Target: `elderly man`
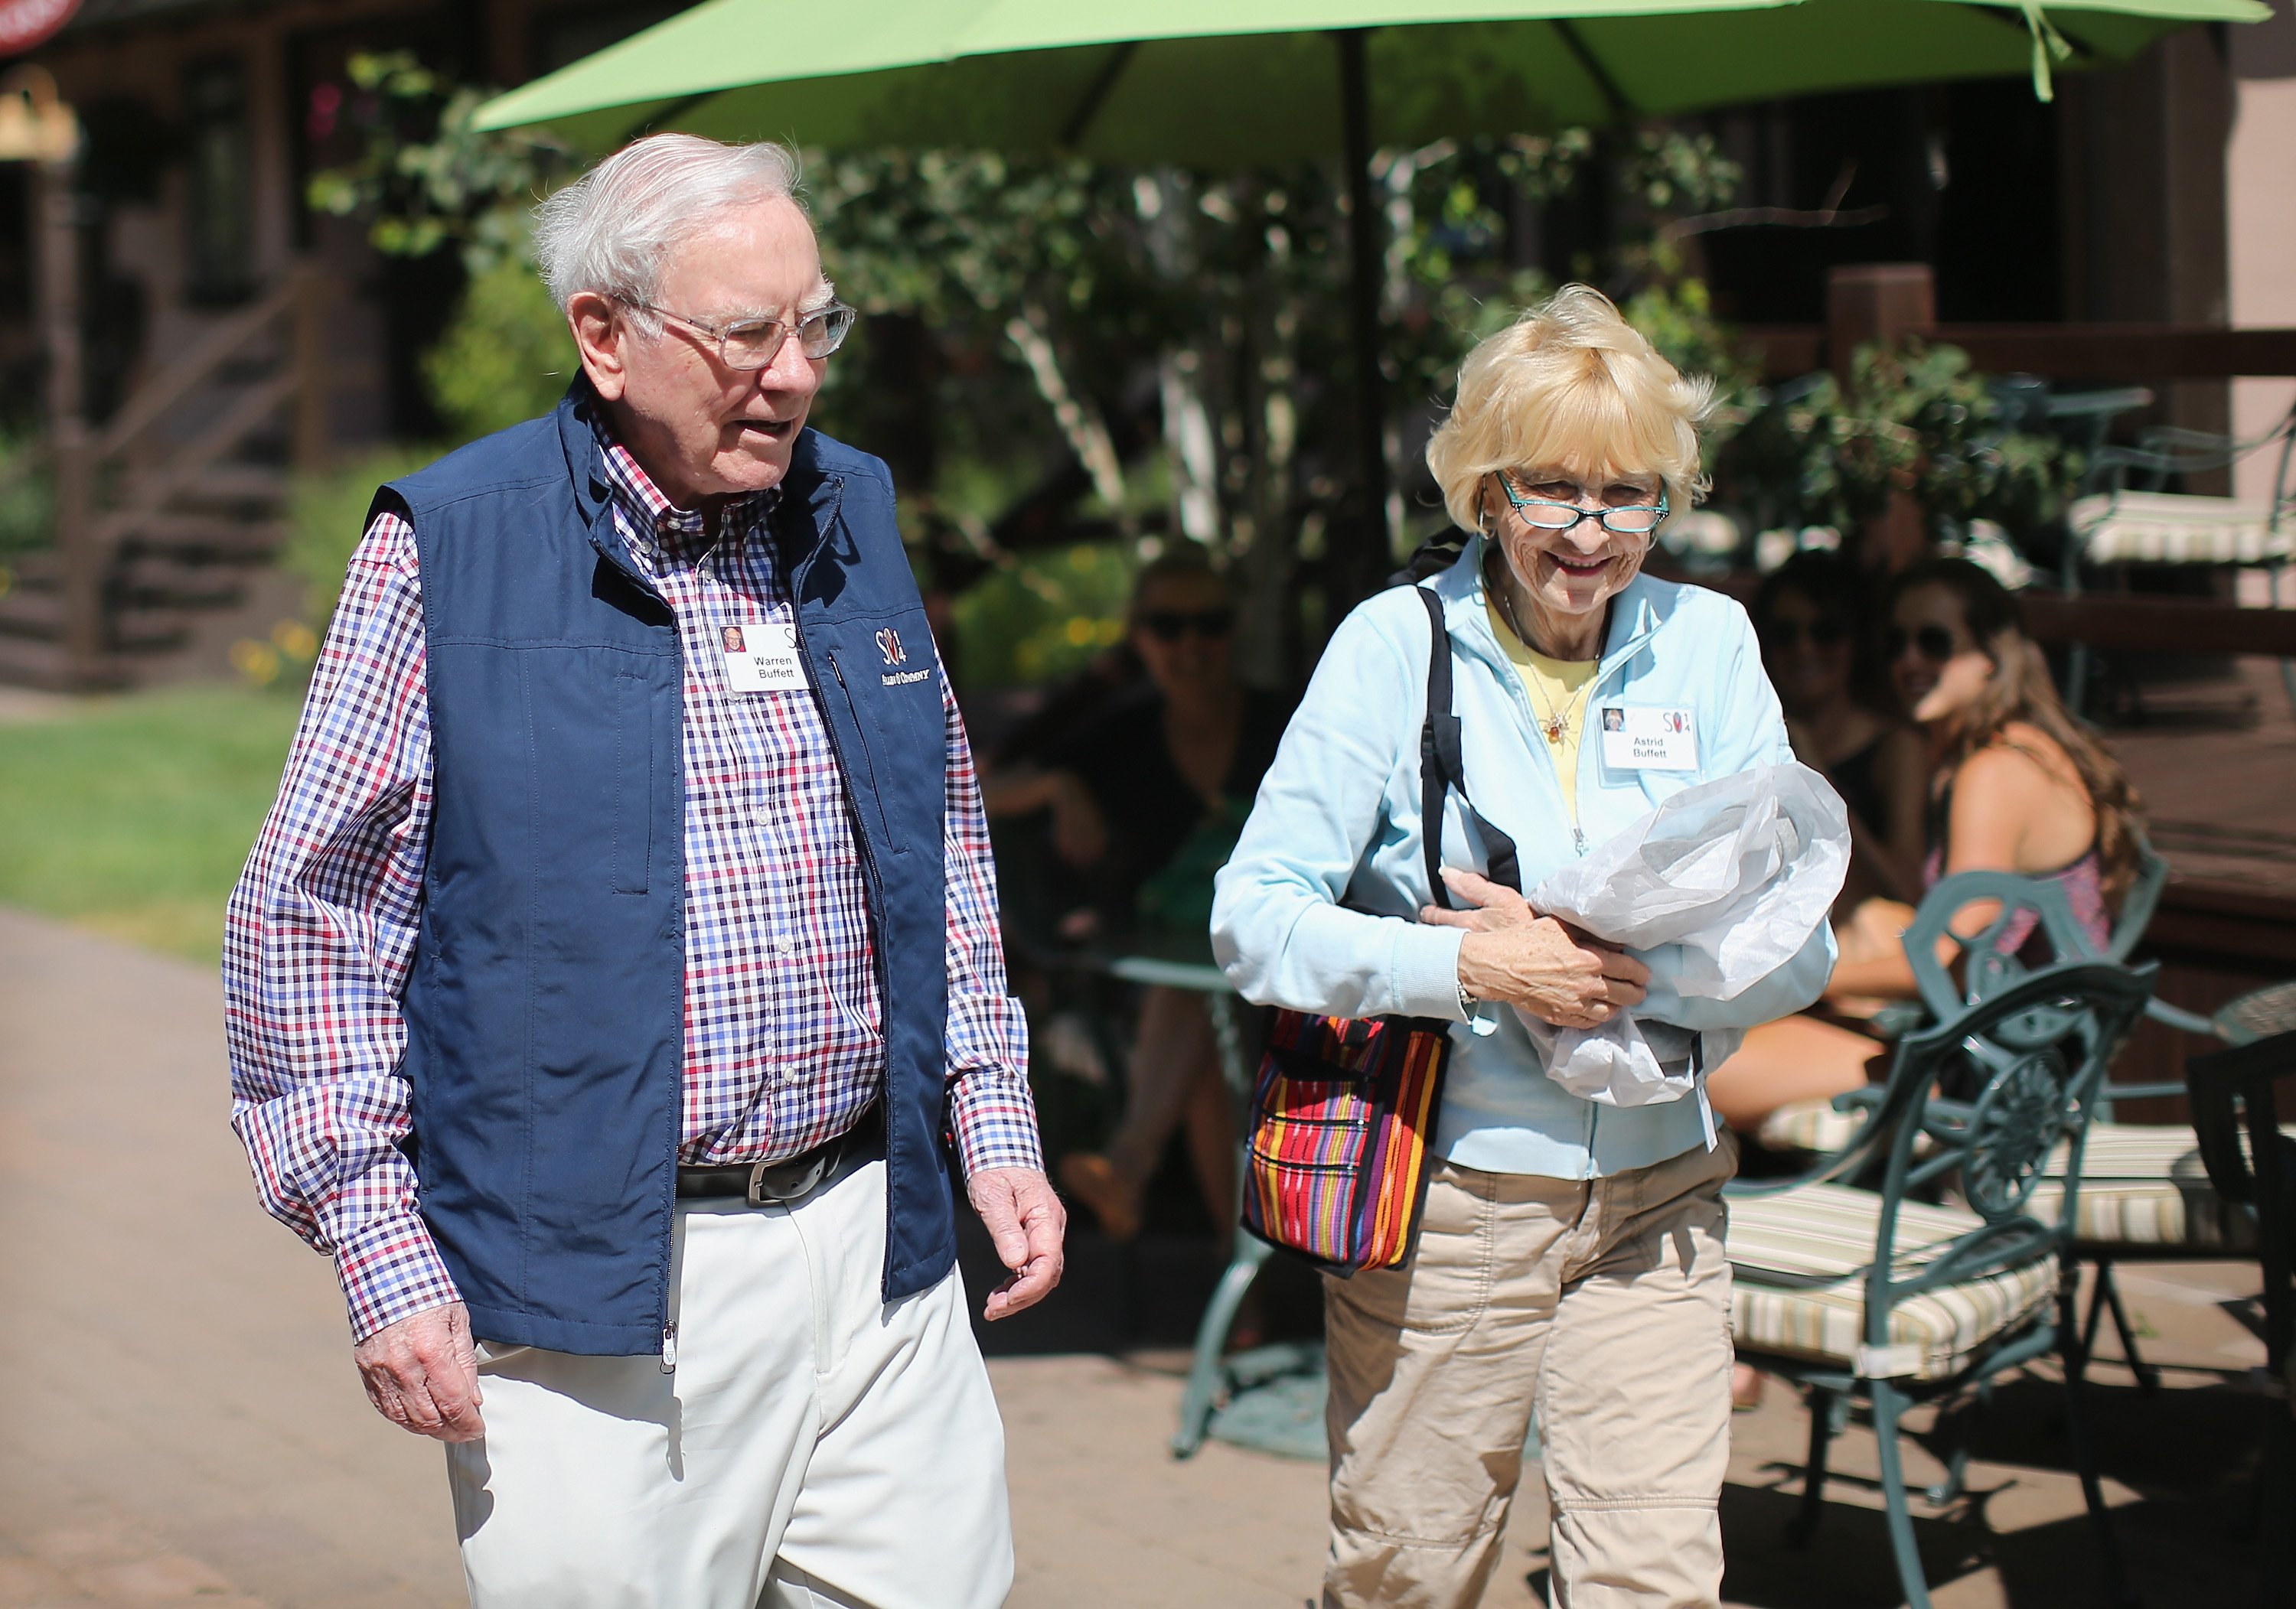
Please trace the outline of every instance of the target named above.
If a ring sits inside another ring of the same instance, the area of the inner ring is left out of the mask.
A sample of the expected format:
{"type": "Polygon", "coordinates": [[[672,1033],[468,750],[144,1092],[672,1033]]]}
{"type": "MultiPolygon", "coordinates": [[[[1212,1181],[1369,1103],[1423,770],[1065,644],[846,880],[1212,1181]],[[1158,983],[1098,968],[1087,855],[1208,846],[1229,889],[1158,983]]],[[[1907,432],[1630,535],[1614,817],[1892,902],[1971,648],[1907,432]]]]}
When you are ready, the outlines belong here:
{"type": "Polygon", "coordinates": [[[995,1605],[1013,1573],[1000,1422],[963,1303],[947,1135],[1010,1278],[986,1300],[991,1319],[1038,1301],[1060,1278],[1063,1213],[1041,1169],[1019,1006],[1006,994],[986,835],[968,746],[905,559],[883,463],[804,429],[808,408],[852,317],[825,282],[787,151],[660,135],[631,145],[542,205],[537,255],[578,346],[583,372],[554,414],[485,439],[383,489],[355,557],[276,803],[231,903],[226,969],[236,1121],[267,1207],[335,1261],[369,1397],[394,1424],[443,1442],[472,1601],[488,1605],[995,1605]]]}

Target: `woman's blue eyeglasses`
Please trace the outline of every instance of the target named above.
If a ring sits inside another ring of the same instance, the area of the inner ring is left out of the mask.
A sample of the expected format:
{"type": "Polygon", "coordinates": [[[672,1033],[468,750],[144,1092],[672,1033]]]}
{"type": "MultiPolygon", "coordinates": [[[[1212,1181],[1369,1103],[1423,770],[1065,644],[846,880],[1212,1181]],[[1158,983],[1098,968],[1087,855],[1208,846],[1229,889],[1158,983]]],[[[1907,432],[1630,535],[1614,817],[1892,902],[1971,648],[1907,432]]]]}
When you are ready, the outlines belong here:
{"type": "Polygon", "coordinates": [[[1604,530],[1615,535],[1648,535],[1665,519],[1670,510],[1668,498],[1662,491],[1656,505],[1634,505],[1589,510],[1570,503],[1517,495],[1505,471],[1497,471],[1494,475],[1511,506],[1528,525],[1541,531],[1562,532],[1571,530],[1583,520],[1595,519],[1604,530]]]}

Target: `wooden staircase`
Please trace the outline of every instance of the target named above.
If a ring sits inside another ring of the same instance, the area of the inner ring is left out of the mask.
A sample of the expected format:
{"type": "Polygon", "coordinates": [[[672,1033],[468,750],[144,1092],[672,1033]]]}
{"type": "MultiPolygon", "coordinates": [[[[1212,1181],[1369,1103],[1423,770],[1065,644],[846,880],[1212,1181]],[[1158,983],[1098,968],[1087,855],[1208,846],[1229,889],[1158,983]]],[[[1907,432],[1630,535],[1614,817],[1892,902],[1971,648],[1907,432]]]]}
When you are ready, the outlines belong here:
{"type": "Polygon", "coordinates": [[[0,594],[0,683],[71,690],[124,686],[189,639],[199,616],[240,604],[250,576],[274,559],[286,538],[291,470],[317,465],[326,450],[325,386],[321,344],[324,282],[314,271],[299,267],[258,300],[233,314],[128,399],[111,420],[93,431],[69,419],[10,470],[12,476],[53,472],[55,542],[8,565],[7,587],[0,594]]]}

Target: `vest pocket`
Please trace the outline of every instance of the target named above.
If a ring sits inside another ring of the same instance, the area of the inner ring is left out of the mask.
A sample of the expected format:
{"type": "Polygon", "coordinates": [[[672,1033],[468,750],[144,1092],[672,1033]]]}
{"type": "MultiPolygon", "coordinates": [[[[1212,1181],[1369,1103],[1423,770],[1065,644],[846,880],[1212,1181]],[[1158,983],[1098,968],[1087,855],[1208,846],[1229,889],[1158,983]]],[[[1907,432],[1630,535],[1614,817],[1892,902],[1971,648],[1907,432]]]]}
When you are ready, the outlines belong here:
{"type": "MultiPolygon", "coordinates": [[[[881,839],[894,854],[906,853],[906,845],[895,828],[893,815],[887,808],[883,790],[886,780],[879,775],[879,739],[873,737],[865,708],[874,706],[874,701],[857,696],[848,682],[844,664],[834,649],[828,657],[856,736],[855,753],[845,755],[846,779],[856,812],[865,811],[878,827],[881,839]]],[[[860,847],[867,854],[866,841],[860,847]]]]}
{"type": "Polygon", "coordinates": [[[617,894],[647,894],[652,848],[652,759],[650,723],[651,702],[646,678],[627,673],[615,675],[611,703],[612,738],[611,889],[617,894]]]}

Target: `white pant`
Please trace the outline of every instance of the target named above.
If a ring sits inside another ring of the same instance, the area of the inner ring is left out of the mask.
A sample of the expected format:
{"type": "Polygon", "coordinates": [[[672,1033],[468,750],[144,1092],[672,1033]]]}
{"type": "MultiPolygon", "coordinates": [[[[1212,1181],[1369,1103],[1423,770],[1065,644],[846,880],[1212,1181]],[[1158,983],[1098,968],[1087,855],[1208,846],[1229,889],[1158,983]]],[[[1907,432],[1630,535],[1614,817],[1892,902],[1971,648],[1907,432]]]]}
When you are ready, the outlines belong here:
{"type": "Polygon", "coordinates": [[[752,1208],[734,1198],[679,1201],[670,1299],[678,1327],[676,1372],[664,1373],[658,1359],[583,1357],[532,1348],[480,1347],[486,1439],[446,1450],[464,1567],[474,1609],[988,1609],[1005,1598],[1013,1571],[1000,1417],[970,1327],[959,1277],[889,1306],[880,1298],[885,1224],[884,1164],[876,1160],[791,1207],[752,1208]]]}

